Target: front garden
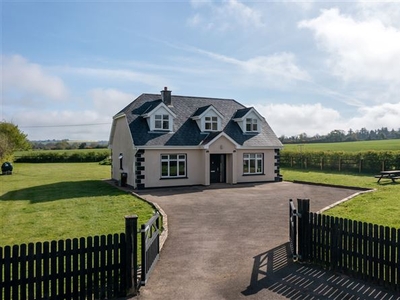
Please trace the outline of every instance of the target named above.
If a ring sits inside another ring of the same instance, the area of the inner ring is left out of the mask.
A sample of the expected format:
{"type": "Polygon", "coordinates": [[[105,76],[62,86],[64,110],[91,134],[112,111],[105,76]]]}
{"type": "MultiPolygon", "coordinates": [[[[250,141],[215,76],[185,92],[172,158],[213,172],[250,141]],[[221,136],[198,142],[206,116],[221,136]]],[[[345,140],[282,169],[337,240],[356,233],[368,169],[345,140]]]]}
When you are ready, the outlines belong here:
{"type": "Polygon", "coordinates": [[[342,173],[315,171],[287,169],[282,169],[281,172],[285,181],[300,181],[317,183],[344,186],[359,187],[371,189],[376,189],[376,191],[358,196],[323,213],[325,214],[337,217],[344,218],[397,228],[400,228],[400,183],[393,183],[390,181],[381,181],[381,185],[377,183],[377,179],[372,175],[368,174],[342,173]]]}
{"type": "Polygon", "coordinates": [[[0,209],[1,213],[0,224],[0,247],[7,245],[81,237],[124,232],[124,216],[135,214],[139,216],[139,224],[147,222],[153,214],[154,209],[148,204],[121,190],[103,181],[110,178],[110,166],[99,165],[99,163],[59,163],[35,164],[15,163],[13,175],[0,176],[0,209]]]}

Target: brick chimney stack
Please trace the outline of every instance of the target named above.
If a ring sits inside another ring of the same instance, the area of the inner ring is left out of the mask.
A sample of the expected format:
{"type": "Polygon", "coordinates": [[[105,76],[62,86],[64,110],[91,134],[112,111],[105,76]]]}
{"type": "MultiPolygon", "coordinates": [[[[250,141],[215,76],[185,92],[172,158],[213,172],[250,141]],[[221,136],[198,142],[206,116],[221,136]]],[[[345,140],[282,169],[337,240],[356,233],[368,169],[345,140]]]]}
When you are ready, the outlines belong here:
{"type": "Polygon", "coordinates": [[[169,91],[167,87],[164,87],[164,90],[161,91],[161,95],[162,101],[166,104],[164,105],[171,106],[172,106],[171,91],[169,91]]]}

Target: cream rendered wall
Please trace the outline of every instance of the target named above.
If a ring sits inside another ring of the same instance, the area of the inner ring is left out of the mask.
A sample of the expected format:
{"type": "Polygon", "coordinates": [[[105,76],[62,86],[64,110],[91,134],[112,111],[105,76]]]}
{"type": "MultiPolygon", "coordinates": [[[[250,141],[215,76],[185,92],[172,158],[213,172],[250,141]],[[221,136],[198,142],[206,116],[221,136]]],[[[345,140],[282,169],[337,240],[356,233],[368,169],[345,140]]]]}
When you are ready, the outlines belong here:
{"type": "Polygon", "coordinates": [[[237,183],[246,182],[254,182],[271,181],[275,181],[275,175],[276,177],[275,170],[276,170],[275,163],[275,152],[273,149],[269,150],[262,149],[258,150],[237,150],[237,183]],[[263,153],[264,159],[264,175],[243,175],[243,153],[263,153]]]}
{"type": "Polygon", "coordinates": [[[224,136],[221,136],[221,137],[214,141],[209,145],[209,149],[210,154],[232,154],[233,152],[236,148],[234,144],[224,136]]]}
{"type": "Polygon", "coordinates": [[[136,187],[134,175],[134,165],[135,153],[133,147],[133,143],[129,128],[125,117],[122,117],[115,120],[115,132],[113,136],[113,140],[111,141],[112,157],[112,178],[116,180],[120,180],[122,171],[128,173],[127,184],[136,187]],[[119,154],[122,153],[123,155],[123,170],[120,170],[119,154]]]}
{"type": "Polygon", "coordinates": [[[145,184],[145,188],[192,185],[205,185],[205,173],[204,154],[205,150],[195,149],[180,149],[172,150],[174,149],[159,150],[145,149],[145,152],[142,156],[146,159],[142,166],[145,166],[145,170],[141,173],[145,175],[145,179],[141,182],[145,184]],[[186,154],[187,159],[186,163],[187,173],[187,178],[181,178],[161,179],[161,154],[186,154]]]}

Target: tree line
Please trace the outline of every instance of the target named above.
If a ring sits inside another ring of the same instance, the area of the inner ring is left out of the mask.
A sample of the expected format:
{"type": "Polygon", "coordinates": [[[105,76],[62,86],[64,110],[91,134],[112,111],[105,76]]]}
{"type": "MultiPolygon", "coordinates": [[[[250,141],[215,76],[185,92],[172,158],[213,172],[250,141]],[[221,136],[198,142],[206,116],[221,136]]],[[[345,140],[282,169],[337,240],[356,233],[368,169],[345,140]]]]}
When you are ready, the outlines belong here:
{"type": "Polygon", "coordinates": [[[88,149],[102,149],[107,148],[108,144],[108,142],[101,142],[103,141],[95,142],[72,142],[67,139],[63,139],[65,140],[60,140],[38,141],[31,141],[32,149],[37,150],[65,150],[88,149]]]}
{"type": "Polygon", "coordinates": [[[29,141],[27,135],[18,128],[18,126],[10,122],[2,121],[0,123],[0,165],[6,161],[13,161],[14,157],[13,155],[15,151],[26,150],[60,150],[83,149],[92,149],[107,148],[108,143],[104,141],[94,142],[72,142],[68,140],[29,141]]]}
{"type": "Polygon", "coordinates": [[[386,127],[382,127],[381,129],[371,130],[367,130],[366,128],[362,128],[359,130],[354,131],[350,129],[346,132],[343,130],[334,130],[326,135],[321,135],[317,134],[313,136],[309,136],[305,133],[302,133],[296,136],[292,136],[288,137],[283,135],[279,138],[281,142],[285,144],[296,143],[319,143],[342,142],[360,141],[375,140],[396,139],[400,139],[400,127],[397,131],[393,129],[390,130],[386,127]]]}

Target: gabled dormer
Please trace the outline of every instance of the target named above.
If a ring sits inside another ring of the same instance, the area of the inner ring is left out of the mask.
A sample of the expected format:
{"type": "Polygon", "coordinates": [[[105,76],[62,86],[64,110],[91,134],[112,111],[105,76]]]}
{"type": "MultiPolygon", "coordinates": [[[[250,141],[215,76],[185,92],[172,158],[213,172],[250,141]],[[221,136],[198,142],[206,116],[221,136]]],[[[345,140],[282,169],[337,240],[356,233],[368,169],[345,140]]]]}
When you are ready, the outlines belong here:
{"type": "Polygon", "coordinates": [[[160,102],[156,105],[143,114],[142,113],[142,117],[146,119],[149,127],[150,131],[173,131],[173,121],[176,116],[164,102],[160,102]]]}
{"type": "Polygon", "coordinates": [[[233,121],[237,122],[240,127],[241,128],[243,133],[257,133],[261,132],[261,126],[263,118],[253,107],[249,107],[251,108],[246,108],[238,110],[236,112],[233,118],[233,121]]]}
{"type": "Polygon", "coordinates": [[[220,113],[218,111],[213,105],[209,105],[202,107],[198,108],[191,118],[196,121],[197,124],[200,130],[200,131],[205,132],[221,131],[223,115],[220,113]]]}

